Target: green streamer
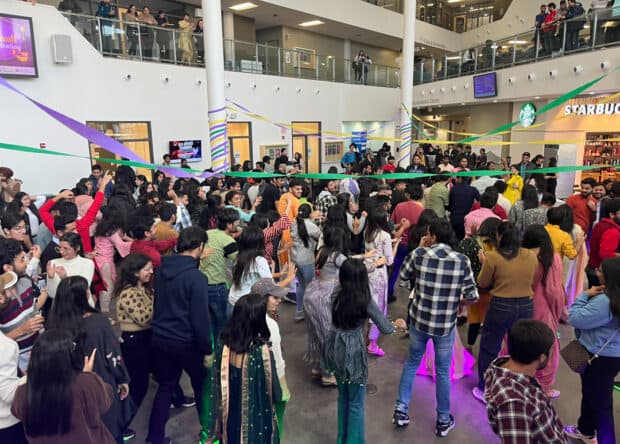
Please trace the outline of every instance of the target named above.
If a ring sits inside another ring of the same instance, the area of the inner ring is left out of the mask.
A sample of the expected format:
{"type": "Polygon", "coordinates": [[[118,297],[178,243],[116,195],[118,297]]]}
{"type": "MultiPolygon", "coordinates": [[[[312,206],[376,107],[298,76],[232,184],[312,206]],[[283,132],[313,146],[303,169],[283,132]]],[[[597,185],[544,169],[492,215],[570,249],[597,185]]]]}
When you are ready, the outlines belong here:
{"type": "MultiPolygon", "coordinates": [[[[580,86],[557,98],[541,108],[536,113],[537,116],[542,114],[564,103],[582,93],[608,76],[612,72],[616,72],[620,67],[617,67],[609,73],[603,75],[580,86]]],[[[510,129],[519,124],[519,121],[515,121],[501,126],[490,131],[482,135],[469,137],[454,142],[457,143],[467,143],[472,142],[486,136],[496,134],[510,129]]]]}
{"type": "MultiPolygon", "coordinates": [[[[153,170],[158,170],[163,167],[171,167],[168,166],[117,159],[101,158],[65,153],[57,151],[4,143],[0,142],[0,149],[4,149],[19,152],[40,154],[85,159],[103,163],[109,163],[153,170]]],[[[397,173],[373,175],[352,175],[337,173],[301,173],[289,176],[304,179],[327,180],[340,180],[350,178],[363,178],[394,180],[409,180],[432,177],[439,175],[432,173],[397,173]]],[[[528,170],[527,174],[565,173],[569,172],[606,169],[620,170],[620,165],[589,165],[587,166],[562,166],[528,170]]],[[[472,171],[462,171],[450,173],[441,173],[441,175],[455,177],[467,177],[500,176],[512,174],[508,171],[500,170],[474,170],[472,171]]],[[[261,172],[229,172],[222,173],[225,176],[232,177],[261,179],[279,177],[287,177],[281,174],[261,172]]],[[[202,170],[183,169],[186,171],[201,174],[202,170]]]]}

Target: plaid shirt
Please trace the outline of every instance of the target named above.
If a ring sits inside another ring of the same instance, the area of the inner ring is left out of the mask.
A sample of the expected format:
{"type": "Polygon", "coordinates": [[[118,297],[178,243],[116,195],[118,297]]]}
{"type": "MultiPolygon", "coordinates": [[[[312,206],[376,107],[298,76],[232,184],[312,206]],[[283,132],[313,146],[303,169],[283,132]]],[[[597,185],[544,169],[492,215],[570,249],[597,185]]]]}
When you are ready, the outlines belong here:
{"type": "MultiPolygon", "coordinates": [[[[324,217],[328,217],[327,216],[328,209],[332,206],[337,204],[337,198],[331,193],[324,191],[320,193],[320,194],[315,206],[316,210],[320,211],[324,217]]],[[[321,224],[322,226],[322,221],[321,224]]]]}
{"type": "Polygon", "coordinates": [[[509,357],[500,357],[494,361],[485,374],[486,389],[485,393],[486,407],[490,424],[495,433],[499,435],[503,444],[568,444],[568,440],[556,411],[535,378],[503,368],[503,364],[508,361],[509,357]]]}
{"type": "Polygon", "coordinates": [[[192,226],[191,218],[188,209],[183,205],[177,205],[177,211],[176,215],[177,217],[177,221],[173,228],[180,232],[182,229],[187,228],[192,226]]]}
{"type": "Polygon", "coordinates": [[[447,336],[455,325],[458,307],[462,296],[469,301],[478,301],[479,296],[471,267],[470,260],[464,255],[455,251],[445,244],[439,243],[427,248],[423,247],[416,248],[406,258],[401,269],[400,278],[406,281],[415,281],[413,300],[410,311],[410,316],[416,329],[433,336],[447,336]]]}

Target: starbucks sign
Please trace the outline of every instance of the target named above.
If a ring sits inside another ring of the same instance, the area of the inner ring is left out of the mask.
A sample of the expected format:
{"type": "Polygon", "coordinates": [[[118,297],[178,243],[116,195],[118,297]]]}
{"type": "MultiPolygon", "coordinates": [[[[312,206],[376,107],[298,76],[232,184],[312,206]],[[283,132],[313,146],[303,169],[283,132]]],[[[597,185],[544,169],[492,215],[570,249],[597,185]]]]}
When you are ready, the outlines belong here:
{"type": "Polygon", "coordinates": [[[519,121],[522,127],[529,127],[535,122],[536,118],[536,107],[531,103],[526,103],[522,105],[519,116],[519,121]]]}

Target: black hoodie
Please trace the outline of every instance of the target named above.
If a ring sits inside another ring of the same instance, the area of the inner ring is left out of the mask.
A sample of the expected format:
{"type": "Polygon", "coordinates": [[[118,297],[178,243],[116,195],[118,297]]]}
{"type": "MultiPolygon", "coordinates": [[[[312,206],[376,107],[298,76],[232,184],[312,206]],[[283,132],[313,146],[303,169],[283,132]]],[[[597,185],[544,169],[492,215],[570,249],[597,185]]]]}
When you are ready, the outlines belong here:
{"type": "Polygon", "coordinates": [[[162,258],[162,263],[155,276],[155,298],[152,325],[153,335],[166,340],[188,344],[193,344],[201,351],[207,355],[212,353],[211,332],[208,299],[208,278],[199,270],[197,261],[189,256],[175,255],[162,258]]]}

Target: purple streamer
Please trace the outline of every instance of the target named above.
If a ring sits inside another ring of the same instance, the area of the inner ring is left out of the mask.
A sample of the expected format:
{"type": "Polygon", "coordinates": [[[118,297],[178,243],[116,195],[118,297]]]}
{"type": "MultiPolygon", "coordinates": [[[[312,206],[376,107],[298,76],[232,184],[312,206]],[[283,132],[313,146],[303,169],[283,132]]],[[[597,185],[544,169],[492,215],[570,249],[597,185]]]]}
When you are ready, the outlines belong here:
{"type": "MultiPolygon", "coordinates": [[[[100,146],[113,154],[126,158],[133,161],[148,164],[149,162],[142,158],[118,141],[94,129],[35,100],[13,86],[5,79],[0,76],[0,85],[1,85],[20,95],[32,103],[44,112],[75,133],[100,146]]],[[[215,173],[205,172],[198,176],[178,168],[168,168],[163,166],[159,169],[170,175],[180,177],[212,177],[215,173]]]]}
{"type": "Polygon", "coordinates": [[[224,105],[223,107],[208,111],[208,114],[211,114],[223,111],[227,108],[224,105]]]}

